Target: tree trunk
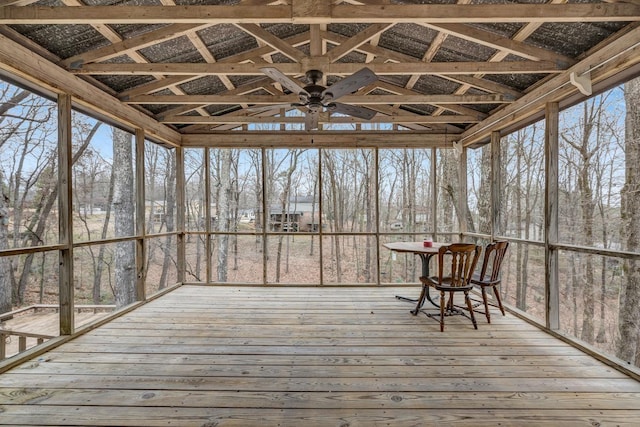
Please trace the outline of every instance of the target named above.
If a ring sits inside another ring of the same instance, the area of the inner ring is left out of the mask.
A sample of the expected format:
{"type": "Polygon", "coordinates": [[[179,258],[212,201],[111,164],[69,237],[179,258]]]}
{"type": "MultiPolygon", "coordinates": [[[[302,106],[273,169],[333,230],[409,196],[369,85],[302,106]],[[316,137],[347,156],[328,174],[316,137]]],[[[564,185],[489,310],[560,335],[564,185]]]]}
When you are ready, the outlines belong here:
{"type": "MultiPolygon", "coordinates": [[[[522,144],[522,138],[518,132],[518,137],[516,151],[516,162],[515,183],[516,189],[514,193],[516,209],[516,228],[520,233],[523,221],[522,196],[522,190],[523,186],[522,179],[522,151],[520,148],[522,144]]],[[[516,256],[516,262],[518,274],[516,288],[516,307],[526,312],[526,264],[523,263],[523,247],[526,245],[517,245],[516,256]]]]}
{"type": "MultiPolygon", "coordinates": [[[[0,257],[0,313],[10,312],[12,308],[12,281],[10,257],[0,257]]],[[[9,247],[8,240],[9,208],[8,201],[4,195],[0,195],[0,248],[5,249],[9,247]]]]}
{"type": "Polygon", "coordinates": [[[478,191],[478,233],[490,233],[492,225],[491,204],[491,182],[492,182],[490,170],[491,166],[491,146],[487,146],[482,150],[482,154],[480,164],[481,171],[480,178],[480,185],[478,191]]]}
{"type": "Polygon", "coordinates": [[[229,230],[231,211],[231,171],[232,153],[230,149],[219,150],[220,160],[219,182],[217,202],[216,206],[217,210],[217,231],[224,233],[216,235],[217,245],[217,281],[223,283],[228,281],[229,236],[228,234],[229,230]]]}
{"type": "MultiPolygon", "coordinates": [[[[171,233],[175,231],[175,216],[176,194],[176,173],[175,150],[171,150],[166,154],[167,160],[167,166],[166,191],[164,214],[167,232],[171,233]]],[[[164,289],[167,285],[167,278],[168,272],[171,262],[171,251],[173,247],[173,242],[174,236],[171,234],[166,237],[164,248],[164,255],[163,266],[159,284],[159,289],[164,289]]]]}
{"type": "MultiPolygon", "coordinates": [[[[104,266],[108,265],[105,259],[106,245],[101,245],[97,256],[98,261],[94,273],[94,279],[92,295],[94,304],[100,304],[102,297],[101,287],[102,279],[102,275],[104,270],[104,266]]],[[[115,182],[114,184],[115,175],[112,169],[110,176],[110,181],[106,205],[105,218],[102,229],[101,235],[101,239],[105,239],[107,236],[111,214],[113,201],[115,182]]]]}
{"type": "MultiPolygon", "coordinates": [[[[621,199],[622,235],[626,237],[624,250],[636,252],[640,251],[640,105],[638,101],[640,97],[640,79],[637,78],[625,84],[625,98],[627,111],[625,121],[626,128],[625,135],[625,152],[626,166],[625,183],[621,193],[621,199]]],[[[624,259],[623,265],[626,281],[622,286],[620,298],[619,317],[619,336],[616,352],[617,356],[624,360],[634,364],[640,367],[640,262],[636,260],[624,259]]]]}
{"type": "MultiPolygon", "coordinates": [[[[0,257],[0,313],[11,311],[12,307],[12,299],[13,277],[11,263],[11,257],[0,257]]],[[[9,249],[9,200],[4,191],[6,179],[4,171],[0,170],[0,186],[3,190],[0,196],[0,249],[9,249]]],[[[0,124],[4,115],[9,111],[22,103],[31,93],[25,90],[19,90],[10,98],[0,104],[0,124]]],[[[5,129],[6,134],[5,138],[0,141],[0,146],[15,132],[5,129]]]]}
{"type": "MultiPolygon", "coordinates": [[[[114,197],[114,225],[116,237],[135,236],[134,180],[132,142],[132,135],[114,127],[113,132],[113,172],[115,176],[114,197]]],[[[136,281],[135,246],[133,241],[116,242],[114,259],[115,265],[115,297],[117,309],[123,307],[136,301],[135,288],[136,281]]]]}

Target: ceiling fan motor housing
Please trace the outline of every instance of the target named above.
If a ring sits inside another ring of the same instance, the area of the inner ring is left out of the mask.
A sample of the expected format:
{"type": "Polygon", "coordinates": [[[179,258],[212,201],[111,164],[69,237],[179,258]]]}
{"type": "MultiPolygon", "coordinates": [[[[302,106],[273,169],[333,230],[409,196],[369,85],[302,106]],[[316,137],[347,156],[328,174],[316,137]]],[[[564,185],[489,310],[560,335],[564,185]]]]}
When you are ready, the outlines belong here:
{"type": "Polygon", "coordinates": [[[326,88],[317,83],[322,79],[323,73],[319,70],[310,70],[306,72],[306,76],[312,83],[304,87],[304,90],[308,93],[308,98],[305,93],[304,100],[301,94],[301,100],[308,103],[307,106],[311,111],[321,111],[324,106],[323,101],[323,93],[326,88]]]}

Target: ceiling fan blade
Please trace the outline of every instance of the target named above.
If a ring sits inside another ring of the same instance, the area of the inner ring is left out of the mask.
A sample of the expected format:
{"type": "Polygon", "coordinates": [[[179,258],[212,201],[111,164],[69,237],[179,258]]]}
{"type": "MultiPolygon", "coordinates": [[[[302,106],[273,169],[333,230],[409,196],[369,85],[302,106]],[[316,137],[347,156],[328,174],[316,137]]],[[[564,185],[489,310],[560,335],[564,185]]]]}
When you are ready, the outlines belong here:
{"type": "Polygon", "coordinates": [[[293,93],[297,95],[303,94],[308,97],[308,94],[303,87],[302,87],[295,81],[287,76],[276,68],[270,67],[264,67],[259,69],[266,75],[283,86],[288,89],[293,93]]]}
{"type": "Polygon", "coordinates": [[[377,113],[377,112],[371,109],[364,107],[340,103],[332,103],[336,105],[331,110],[331,112],[335,112],[367,120],[371,120],[377,113]]]}
{"type": "Polygon", "coordinates": [[[319,111],[317,110],[309,110],[305,117],[305,130],[310,131],[318,128],[319,118],[319,111]]]}
{"type": "Polygon", "coordinates": [[[365,67],[352,75],[341,80],[327,88],[323,92],[323,101],[327,101],[334,100],[342,96],[353,92],[377,80],[378,76],[369,69],[365,67]]]}

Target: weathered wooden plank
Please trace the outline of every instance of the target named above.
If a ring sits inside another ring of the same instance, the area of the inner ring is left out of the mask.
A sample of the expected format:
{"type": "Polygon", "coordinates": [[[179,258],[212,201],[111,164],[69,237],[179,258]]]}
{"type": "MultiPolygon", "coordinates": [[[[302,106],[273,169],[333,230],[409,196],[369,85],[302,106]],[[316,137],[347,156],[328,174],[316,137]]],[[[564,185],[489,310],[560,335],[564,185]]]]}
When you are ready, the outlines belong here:
{"type": "Polygon", "coordinates": [[[420,377],[416,369],[416,378],[400,378],[377,376],[373,378],[358,377],[343,379],[340,375],[349,369],[336,370],[336,377],[319,378],[315,377],[301,377],[263,378],[239,376],[235,377],[213,376],[189,377],[175,376],[103,375],[75,375],[65,376],[33,373],[26,374],[10,372],[2,375],[2,387],[19,388],[64,388],[83,389],[115,389],[146,390],[150,389],[183,390],[186,394],[202,390],[253,391],[313,392],[376,391],[396,392],[400,391],[449,392],[560,392],[588,393],[599,392],[620,393],[625,392],[640,393],[640,384],[633,379],[607,378],[541,378],[537,377],[475,378],[464,378],[460,376],[436,378],[420,377]]]}
{"type": "MultiPolygon", "coordinates": [[[[339,409],[328,411],[321,409],[310,409],[302,413],[296,411],[283,413],[282,409],[210,408],[181,408],[179,412],[172,408],[131,408],[123,412],[118,412],[117,408],[109,407],[85,406],[81,407],[71,406],[66,408],[65,425],[146,426],[166,426],[170,425],[191,426],[234,426],[261,425],[296,426],[304,425],[325,426],[341,425],[358,426],[388,425],[401,426],[457,424],[483,426],[506,425],[518,425],[555,426],[564,424],[569,425],[602,425],[637,426],[640,420],[633,416],[635,411],[611,411],[605,415],[596,410],[565,411],[561,410],[549,410],[542,414],[534,410],[530,411],[486,408],[480,409],[459,409],[454,412],[444,409],[413,410],[393,409],[339,409]]],[[[17,425],[33,424],[42,425],[50,425],[51,413],[57,413],[58,407],[39,406],[37,411],[31,411],[29,405],[23,406],[11,406],[5,415],[18,419],[17,425]]]]}
{"type": "MultiPolygon", "coordinates": [[[[426,380],[457,377],[462,378],[529,378],[533,377],[546,378],[582,378],[627,379],[625,375],[611,368],[594,369],[590,367],[521,366],[517,365],[502,366],[497,359],[495,365],[440,365],[433,369],[418,373],[418,367],[405,365],[338,366],[331,364],[324,365],[300,366],[273,365],[267,366],[254,365],[202,364],[185,364],[172,366],[169,376],[192,377],[242,377],[265,378],[333,378],[339,372],[341,379],[359,378],[374,381],[377,377],[400,378],[414,378],[418,376],[426,380]]],[[[160,379],[168,374],[162,364],[127,365],[119,363],[59,363],[49,362],[38,364],[37,373],[72,377],[81,371],[85,375],[108,376],[126,376],[130,375],[143,376],[154,376],[160,379]]],[[[15,373],[29,373],[37,367],[28,365],[16,370],[15,373]]]]}
{"type": "Polygon", "coordinates": [[[63,405],[119,406],[124,400],[141,407],[161,407],[166,406],[195,408],[204,407],[236,407],[241,399],[243,408],[288,408],[303,409],[307,408],[340,409],[376,409],[382,405],[405,409],[441,409],[445,407],[452,409],[483,409],[489,401],[492,406],[517,407],[522,410],[545,409],[551,405],[557,410],[583,410],[595,407],[610,410],[632,410],[637,409],[640,393],[589,393],[577,400],[574,393],[558,392],[539,393],[531,392],[514,393],[508,392],[488,392],[482,395],[475,393],[405,392],[391,393],[369,392],[289,392],[215,391],[205,390],[190,394],[186,399],[182,390],[151,390],[147,391],[88,389],[83,390],[47,389],[19,389],[4,389],[0,394],[5,405],[26,405],[35,400],[50,406],[63,405]]]}
{"type": "Polygon", "coordinates": [[[369,345],[339,346],[330,345],[302,346],[296,344],[275,346],[238,345],[236,346],[209,344],[193,345],[151,345],[129,344],[89,344],[85,345],[71,342],[64,346],[66,351],[97,353],[108,353],[119,354],[129,352],[139,353],[190,354],[248,354],[279,355],[283,354],[302,355],[333,355],[337,356],[360,355],[404,355],[409,356],[424,355],[427,351],[432,355],[451,355],[455,354],[470,355],[492,355],[499,356],[522,355],[574,355],[581,354],[580,350],[567,346],[517,346],[513,347],[503,346],[481,346],[470,348],[466,346],[429,346],[425,349],[425,344],[413,345],[408,344],[402,347],[394,346],[373,346],[369,345]]]}
{"type": "Polygon", "coordinates": [[[38,361],[29,363],[41,363],[45,361],[52,361],[62,363],[111,363],[136,364],[191,365],[210,364],[227,365],[225,364],[250,366],[255,365],[265,366],[272,365],[303,366],[331,365],[338,366],[357,366],[390,365],[437,367],[443,365],[461,365],[492,366],[498,363],[502,366],[550,366],[559,367],[563,366],[574,367],[579,366],[600,368],[607,366],[589,356],[582,354],[572,356],[560,355],[531,356],[527,355],[497,356],[491,355],[457,355],[435,356],[429,355],[409,356],[376,355],[356,356],[289,355],[208,355],[198,354],[192,355],[135,353],[119,354],[117,358],[110,354],[63,352],[52,351],[38,361]]]}
{"type": "Polygon", "coordinates": [[[102,337],[98,336],[82,337],[74,342],[78,345],[88,349],[92,346],[110,346],[143,345],[153,348],[157,346],[176,349],[202,345],[202,341],[207,341],[210,345],[221,346],[247,346],[280,347],[293,345],[298,347],[323,346],[334,346],[338,352],[342,347],[390,347],[404,347],[427,346],[422,352],[428,353],[430,346],[460,347],[467,346],[485,346],[492,345],[510,347],[571,347],[566,344],[559,343],[553,337],[525,339],[521,338],[509,339],[479,338],[475,340],[468,338],[461,338],[440,337],[432,335],[427,337],[397,338],[384,338],[322,337],[202,337],[195,336],[185,337],[156,337],[150,338],[139,336],[135,337],[102,337]]]}

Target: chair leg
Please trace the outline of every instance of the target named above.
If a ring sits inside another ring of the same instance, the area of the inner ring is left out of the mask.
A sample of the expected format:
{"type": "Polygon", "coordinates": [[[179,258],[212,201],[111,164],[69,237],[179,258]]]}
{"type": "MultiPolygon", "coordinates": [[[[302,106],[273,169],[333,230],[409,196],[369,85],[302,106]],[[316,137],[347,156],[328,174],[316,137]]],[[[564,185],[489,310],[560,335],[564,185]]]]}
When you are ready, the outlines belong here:
{"type": "Polygon", "coordinates": [[[449,292],[449,297],[447,305],[447,311],[453,311],[454,309],[454,294],[453,292],[449,292]]]}
{"type": "Polygon", "coordinates": [[[482,286],[481,289],[482,297],[484,305],[486,318],[487,318],[487,322],[490,323],[490,314],[489,307],[487,299],[487,296],[486,287],[482,286]]]}
{"type": "Polygon", "coordinates": [[[445,292],[441,290],[440,295],[440,329],[442,333],[444,330],[444,326],[445,308],[445,304],[449,304],[445,301],[445,292]]]}
{"type": "Polygon", "coordinates": [[[496,286],[493,286],[493,292],[496,299],[497,300],[499,309],[500,309],[503,316],[505,315],[505,311],[502,304],[498,289],[497,290],[496,286]]]}
{"type": "Polygon", "coordinates": [[[466,291],[464,292],[465,298],[472,322],[474,326],[474,329],[478,329],[477,323],[475,318],[471,301],[469,297],[469,293],[470,292],[466,291]]]}

